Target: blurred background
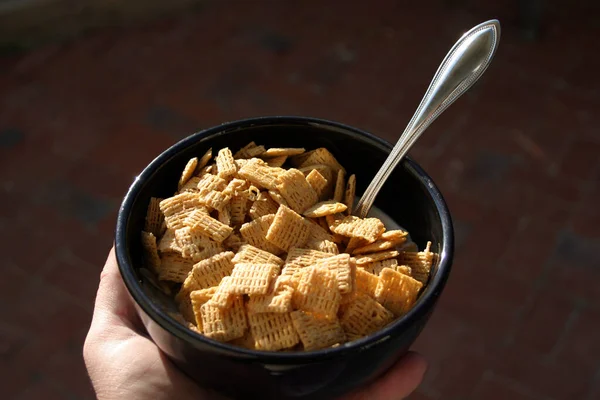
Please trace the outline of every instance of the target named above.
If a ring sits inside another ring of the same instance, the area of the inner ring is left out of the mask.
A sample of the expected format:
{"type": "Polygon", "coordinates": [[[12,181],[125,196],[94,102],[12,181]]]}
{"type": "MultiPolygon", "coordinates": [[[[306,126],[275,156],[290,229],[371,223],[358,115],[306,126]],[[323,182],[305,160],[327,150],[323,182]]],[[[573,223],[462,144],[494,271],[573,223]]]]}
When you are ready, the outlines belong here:
{"type": "Polygon", "coordinates": [[[339,121],[369,131],[394,143],[412,115],[441,59],[462,33],[486,19],[499,18],[503,29],[499,52],[482,80],[432,125],[411,153],[440,187],[453,214],[458,241],[454,270],[434,316],[414,347],[431,361],[426,379],[412,399],[501,399],[534,400],[600,398],[600,130],[597,118],[600,101],[600,8],[595,1],[521,0],[434,0],[426,2],[380,1],[227,1],[1,0],[0,5],[0,266],[0,373],[4,399],[93,399],[82,359],[82,344],[89,325],[100,271],[111,244],[118,205],[132,179],[161,151],[189,134],[222,122],[258,115],[305,115],[339,121]]]}

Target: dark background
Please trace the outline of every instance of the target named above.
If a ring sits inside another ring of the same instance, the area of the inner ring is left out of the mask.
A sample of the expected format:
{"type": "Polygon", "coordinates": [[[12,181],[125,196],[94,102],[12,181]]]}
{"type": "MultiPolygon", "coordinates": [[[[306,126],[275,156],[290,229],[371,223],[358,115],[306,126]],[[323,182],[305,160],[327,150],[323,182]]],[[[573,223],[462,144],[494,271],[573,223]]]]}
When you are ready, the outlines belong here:
{"type": "Polygon", "coordinates": [[[591,399],[600,398],[600,185],[600,132],[597,115],[600,106],[599,9],[592,1],[432,1],[424,2],[367,1],[291,2],[211,2],[167,18],[88,30],[68,40],[45,37],[44,44],[20,46],[14,42],[3,46],[0,61],[0,316],[0,371],[3,399],[85,399],[93,397],[83,365],[81,352],[102,265],[111,244],[117,208],[131,180],[163,149],[196,130],[243,117],[280,114],[305,115],[340,121],[395,141],[413,113],[441,59],[462,32],[487,19],[499,18],[503,29],[498,55],[482,80],[431,126],[411,154],[430,174],[444,193],[455,219],[457,241],[455,267],[438,308],[415,347],[427,356],[431,364],[424,383],[411,399],[514,399],[518,400],[591,399]]]}

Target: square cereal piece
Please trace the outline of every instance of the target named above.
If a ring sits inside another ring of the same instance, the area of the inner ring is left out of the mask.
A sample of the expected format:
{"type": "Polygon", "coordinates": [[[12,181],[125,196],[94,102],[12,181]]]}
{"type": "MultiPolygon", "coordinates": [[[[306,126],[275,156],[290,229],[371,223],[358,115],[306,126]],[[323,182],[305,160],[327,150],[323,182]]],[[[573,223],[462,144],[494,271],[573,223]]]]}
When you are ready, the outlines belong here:
{"type": "Polygon", "coordinates": [[[262,160],[255,159],[251,159],[237,170],[239,176],[249,181],[260,188],[275,189],[277,185],[277,179],[279,173],[277,169],[269,167],[267,164],[263,165],[262,160]]]}
{"type": "Polygon", "coordinates": [[[398,260],[391,258],[393,259],[389,259],[378,261],[372,262],[367,264],[363,264],[362,267],[366,271],[372,274],[379,276],[380,272],[385,268],[389,268],[396,269],[398,265],[398,260]]]}
{"type": "Polygon", "coordinates": [[[334,177],[334,172],[329,166],[322,164],[317,164],[304,167],[298,169],[302,172],[307,176],[307,180],[312,171],[318,172],[326,181],[326,186],[322,191],[320,195],[320,200],[327,200],[333,197],[334,190],[337,177],[337,171],[334,177]]]}
{"type": "Polygon", "coordinates": [[[291,248],[287,256],[284,264],[291,264],[303,267],[314,265],[317,261],[331,257],[331,254],[325,252],[303,248],[291,248]]]}
{"type": "Polygon", "coordinates": [[[182,250],[176,239],[176,231],[173,229],[166,229],[164,235],[159,239],[158,244],[158,250],[160,254],[167,253],[176,253],[181,254],[182,250]]]}
{"type": "Polygon", "coordinates": [[[238,252],[234,255],[233,261],[236,265],[238,263],[261,264],[274,264],[280,266],[284,265],[284,261],[280,258],[266,251],[260,249],[256,247],[249,244],[244,244],[239,248],[238,252]]]}
{"type": "MultiPolygon", "coordinates": [[[[360,238],[364,239],[371,243],[377,240],[385,230],[384,224],[378,218],[361,218],[354,216],[346,216],[340,219],[339,217],[333,216],[330,227],[331,231],[344,236],[360,238]]],[[[327,221],[330,221],[329,216],[327,216],[327,221]]]]}
{"type": "Polygon", "coordinates": [[[196,290],[218,286],[223,278],[231,274],[234,267],[232,260],[235,254],[229,250],[215,255],[207,259],[201,261],[193,265],[190,273],[185,280],[181,288],[190,292],[196,290]]]}
{"type": "Polygon", "coordinates": [[[217,211],[217,220],[222,223],[226,225],[232,225],[231,220],[232,220],[231,209],[231,202],[225,205],[222,209],[217,211]]]}
{"type": "Polygon", "coordinates": [[[399,255],[399,252],[395,250],[387,250],[389,251],[384,251],[376,253],[373,253],[356,257],[356,265],[362,265],[384,260],[396,257],[399,255]]]}
{"type": "Polygon", "coordinates": [[[259,156],[265,152],[265,147],[261,145],[257,146],[254,142],[251,142],[239,150],[234,154],[234,159],[247,159],[259,156]]]}
{"type": "Polygon", "coordinates": [[[145,220],[144,230],[153,234],[157,237],[162,236],[162,225],[164,221],[164,215],[163,215],[159,205],[163,198],[151,197],[149,203],[145,220]]]}
{"type": "Polygon", "coordinates": [[[159,204],[160,209],[164,216],[167,227],[171,229],[178,229],[185,226],[185,220],[190,213],[194,211],[198,211],[204,208],[197,193],[191,192],[184,192],[172,197],[162,200],[159,204]]]}
{"type": "Polygon", "coordinates": [[[318,170],[314,169],[306,175],[306,179],[313,189],[317,194],[319,200],[324,200],[327,196],[328,181],[318,170]]]}
{"type": "Polygon", "coordinates": [[[431,242],[429,241],[424,251],[418,252],[410,252],[404,251],[400,253],[398,257],[399,263],[410,267],[412,277],[425,285],[429,279],[430,271],[433,264],[435,254],[430,251],[431,247],[431,242]]]}
{"type": "Polygon", "coordinates": [[[389,268],[385,268],[381,271],[379,283],[375,292],[375,299],[396,316],[401,316],[410,310],[414,304],[420,290],[423,286],[422,283],[406,275],[400,273],[389,268]]]}
{"type": "Polygon", "coordinates": [[[152,271],[156,273],[160,270],[161,260],[158,251],[156,237],[151,232],[142,231],[141,236],[141,241],[144,252],[143,256],[144,256],[145,265],[148,265],[152,271]]]}
{"type": "Polygon", "coordinates": [[[361,247],[355,248],[352,252],[352,254],[363,254],[377,252],[391,249],[405,242],[407,238],[408,233],[404,231],[398,230],[384,232],[379,239],[374,242],[361,247]]]}
{"type": "Polygon", "coordinates": [[[346,211],[347,207],[345,204],[337,202],[333,200],[326,201],[320,202],[305,210],[303,214],[305,217],[314,218],[324,217],[325,216],[343,212],[346,211]]]}
{"type": "Polygon", "coordinates": [[[356,177],[353,173],[348,179],[345,190],[344,199],[344,203],[347,207],[346,211],[348,215],[352,214],[355,197],[356,187],[356,177]]]}
{"type": "Polygon", "coordinates": [[[352,254],[358,248],[366,246],[368,243],[368,241],[364,239],[355,237],[352,237],[348,242],[345,252],[352,254]]]}
{"type": "Polygon", "coordinates": [[[318,202],[318,198],[317,194],[312,187],[307,181],[303,173],[296,169],[290,169],[279,175],[278,183],[276,187],[279,192],[286,202],[289,208],[300,214],[318,202]]]}
{"type": "Polygon", "coordinates": [[[209,338],[223,342],[229,341],[243,336],[248,327],[243,300],[241,297],[237,297],[232,303],[231,308],[222,309],[217,307],[209,301],[201,306],[201,314],[202,318],[203,334],[209,338]]]}
{"type": "Polygon", "coordinates": [[[292,296],[294,291],[293,287],[285,284],[283,284],[273,288],[271,292],[264,295],[251,295],[247,304],[247,309],[249,313],[289,313],[292,309],[292,296]]]}
{"type": "Polygon", "coordinates": [[[191,260],[183,258],[182,256],[176,253],[164,253],[161,258],[161,266],[158,275],[159,280],[164,281],[168,281],[181,283],[184,282],[193,266],[193,262],[191,260]]]}
{"type": "Polygon", "coordinates": [[[274,214],[278,211],[279,204],[275,201],[272,198],[268,193],[263,191],[259,193],[256,199],[252,204],[248,213],[251,219],[256,219],[269,214],[274,214]]]}
{"type": "Polygon", "coordinates": [[[341,202],[344,201],[345,187],[345,172],[342,170],[338,170],[337,175],[335,187],[333,200],[337,202],[341,202]]]}
{"type": "Polygon", "coordinates": [[[267,233],[275,218],[275,214],[270,214],[256,219],[250,222],[243,224],[240,229],[240,233],[243,239],[248,243],[260,249],[276,255],[283,253],[284,251],[268,240],[266,238],[267,233]]]}
{"type": "Polygon", "coordinates": [[[232,196],[244,196],[246,191],[251,187],[249,182],[243,179],[233,178],[229,182],[223,191],[223,193],[232,196]]]}
{"type": "Polygon", "coordinates": [[[269,241],[279,248],[288,251],[293,247],[300,247],[305,244],[309,236],[310,228],[308,224],[303,217],[284,205],[280,205],[278,210],[269,228],[265,237],[269,241]]]}
{"type": "Polygon", "coordinates": [[[393,314],[372,298],[365,294],[361,293],[356,295],[350,303],[346,306],[340,321],[341,325],[350,340],[358,339],[373,333],[381,329],[393,320],[393,314]]]}
{"type": "Polygon", "coordinates": [[[278,157],[268,158],[264,158],[264,159],[268,166],[275,168],[281,167],[284,164],[288,157],[286,156],[276,156],[278,157]]]}
{"type": "Polygon", "coordinates": [[[190,227],[192,230],[196,230],[205,235],[208,236],[217,243],[221,243],[233,232],[233,228],[224,224],[213,218],[209,215],[201,211],[193,211],[186,219],[186,225],[190,227]]]}
{"type": "Polygon", "coordinates": [[[227,186],[227,181],[224,179],[215,175],[209,174],[204,174],[199,180],[197,186],[198,191],[204,192],[205,191],[216,191],[220,192],[225,190],[227,186]]]}
{"type": "Polygon", "coordinates": [[[357,293],[363,293],[375,298],[376,291],[380,281],[380,277],[369,272],[368,272],[361,268],[356,268],[355,275],[356,273],[355,282],[355,288],[357,293]]]}
{"type": "Polygon", "coordinates": [[[189,160],[184,168],[184,169],[178,183],[178,188],[181,189],[184,184],[193,176],[196,170],[198,163],[198,159],[199,158],[195,157],[189,160]]]}
{"type": "Polygon", "coordinates": [[[321,314],[326,318],[330,318],[336,315],[340,304],[340,296],[336,273],[325,268],[305,267],[300,272],[300,276],[299,281],[295,289],[293,299],[293,304],[296,309],[321,314]]]}
{"type": "Polygon", "coordinates": [[[175,237],[180,250],[181,255],[185,258],[191,259],[195,262],[210,257],[223,251],[222,246],[200,232],[192,229],[188,227],[184,227],[175,231],[175,237]]]}
{"type": "Polygon", "coordinates": [[[293,157],[292,156],[291,161],[293,166],[302,168],[310,165],[321,164],[329,166],[334,172],[337,177],[337,171],[341,170],[345,171],[341,164],[337,160],[330,151],[325,148],[319,148],[293,157]]]}
{"type": "Polygon", "coordinates": [[[237,167],[234,161],[232,153],[230,149],[226,147],[220,150],[219,151],[216,158],[216,162],[218,174],[217,175],[222,178],[226,179],[234,175],[237,171],[237,167]]]}
{"type": "Polygon", "coordinates": [[[212,157],[212,148],[209,148],[199,160],[196,167],[196,174],[199,174],[201,170],[205,168],[208,164],[212,157]]]}
{"type": "Polygon", "coordinates": [[[212,297],[216,291],[216,287],[212,287],[207,289],[195,290],[190,293],[182,292],[186,296],[180,296],[178,293],[178,302],[180,311],[186,320],[195,324],[201,334],[203,331],[201,311],[201,306],[208,302],[212,297]],[[191,315],[188,313],[191,308],[191,315]],[[188,320],[192,318],[192,322],[188,320]]]}
{"type": "Polygon", "coordinates": [[[291,313],[292,322],[304,346],[304,350],[308,351],[321,349],[339,343],[343,343],[347,340],[346,335],[338,319],[337,318],[327,319],[315,314],[302,311],[295,311],[291,313]]]}
{"type": "Polygon", "coordinates": [[[305,148],[270,148],[265,151],[265,152],[261,154],[261,157],[272,157],[289,156],[293,156],[301,154],[305,152],[305,148]]]}
{"type": "Polygon", "coordinates": [[[275,351],[292,347],[300,341],[293,324],[291,317],[289,313],[248,313],[248,321],[251,333],[255,340],[255,347],[258,350],[275,351]]]}
{"type": "Polygon", "coordinates": [[[221,281],[215,291],[215,292],[210,300],[211,305],[222,309],[229,308],[236,297],[232,292],[231,294],[232,286],[232,278],[229,276],[225,276],[221,281]]]}
{"type": "Polygon", "coordinates": [[[242,225],[245,221],[248,208],[248,200],[245,196],[237,195],[232,197],[230,202],[231,212],[231,225],[237,226],[242,225]]]}
{"type": "Polygon", "coordinates": [[[279,273],[279,266],[274,264],[259,264],[237,263],[233,269],[230,277],[231,279],[231,284],[230,293],[234,294],[263,295],[268,293],[271,283],[279,273]]]}
{"type": "Polygon", "coordinates": [[[355,270],[356,266],[351,261],[349,254],[345,253],[322,259],[313,264],[314,267],[320,267],[325,268],[335,273],[340,294],[346,294],[353,291],[353,284],[355,276],[355,270]]]}
{"type": "Polygon", "coordinates": [[[335,255],[339,254],[339,250],[338,245],[334,242],[329,240],[313,239],[309,239],[305,246],[306,248],[320,251],[328,253],[335,255]]]}
{"type": "Polygon", "coordinates": [[[309,234],[309,240],[324,240],[333,241],[333,235],[329,231],[325,229],[315,220],[308,219],[310,231],[309,234]]]}
{"type": "Polygon", "coordinates": [[[201,190],[198,195],[202,204],[210,209],[218,210],[222,210],[226,206],[227,206],[231,198],[232,197],[221,192],[213,190],[201,190]]]}

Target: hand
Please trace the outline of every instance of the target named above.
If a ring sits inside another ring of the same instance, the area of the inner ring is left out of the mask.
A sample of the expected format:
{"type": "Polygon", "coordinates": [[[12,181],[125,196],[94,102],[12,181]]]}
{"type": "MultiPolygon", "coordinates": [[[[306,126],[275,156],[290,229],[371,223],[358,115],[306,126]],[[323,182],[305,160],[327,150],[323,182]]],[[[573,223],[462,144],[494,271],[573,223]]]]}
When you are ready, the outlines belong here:
{"type": "MultiPolygon", "coordinates": [[[[220,399],[218,395],[201,387],[177,369],[147,336],[119,273],[113,248],[102,272],[91,326],[85,342],[83,351],[86,367],[99,400],[174,399],[183,400],[220,399]]],[[[409,353],[381,378],[369,386],[345,397],[350,400],[369,399],[393,400],[406,398],[420,384],[427,365],[422,357],[414,353],[409,353]]]]}

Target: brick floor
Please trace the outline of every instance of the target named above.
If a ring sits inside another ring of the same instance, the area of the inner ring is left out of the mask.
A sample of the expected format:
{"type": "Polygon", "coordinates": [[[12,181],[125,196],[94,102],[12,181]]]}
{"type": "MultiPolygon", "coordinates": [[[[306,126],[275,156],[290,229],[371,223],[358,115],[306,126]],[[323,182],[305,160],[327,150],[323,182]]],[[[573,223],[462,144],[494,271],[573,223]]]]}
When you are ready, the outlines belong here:
{"type": "Polygon", "coordinates": [[[504,25],[499,54],[482,81],[432,126],[412,153],[443,190],[455,218],[458,245],[454,272],[434,317],[414,347],[428,356],[431,365],[425,381],[413,399],[593,399],[600,393],[600,285],[600,235],[598,205],[600,198],[600,132],[597,115],[600,104],[597,7],[581,2],[567,8],[564,2],[548,1],[540,37],[528,41],[517,27],[517,2],[436,1],[412,6],[383,0],[375,6],[362,1],[326,4],[319,2],[270,2],[261,8],[244,1],[236,5],[215,4],[185,16],[128,29],[103,29],[69,43],[51,45],[20,55],[4,56],[0,61],[0,201],[0,230],[3,258],[0,285],[0,368],[5,398],[91,399],[92,393],[82,369],[81,347],[90,319],[95,286],[109,246],[118,204],[132,178],[160,151],[190,133],[221,122],[251,116],[281,114],[307,115],[342,121],[394,141],[413,112],[441,58],[461,32],[489,17],[498,17],[504,25]]]}

